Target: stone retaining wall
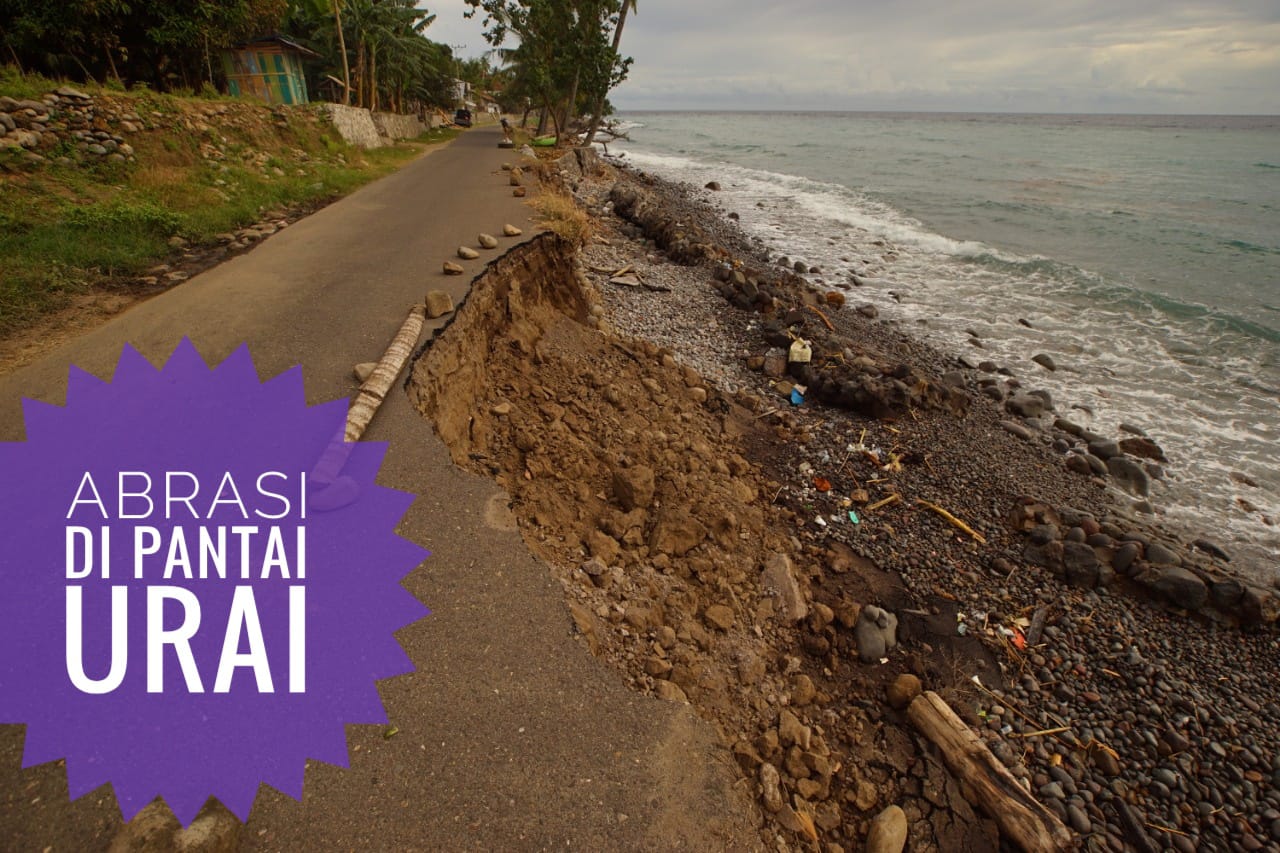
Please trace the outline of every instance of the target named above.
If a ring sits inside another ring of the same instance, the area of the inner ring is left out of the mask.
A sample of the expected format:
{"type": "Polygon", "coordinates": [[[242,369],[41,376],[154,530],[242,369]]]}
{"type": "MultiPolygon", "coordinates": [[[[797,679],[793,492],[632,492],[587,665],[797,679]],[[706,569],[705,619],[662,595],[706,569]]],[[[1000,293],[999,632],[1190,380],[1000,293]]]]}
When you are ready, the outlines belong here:
{"type": "Polygon", "coordinates": [[[133,161],[134,152],[125,135],[138,132],[144,126],[139,116],[113,103],[99,103],[92,97],[68,87],[61,87],[38,100],[30,99],[18,100],[5,96],[0,98],[0,153],[33,166],[51,158],[61,162],[110,160],[118,162],[133,161]]]}
{"type": "Polygon", "coordinates": [[[174,112],[153,110],[134,98],[107,94],[91,95],[63,86],[36,99],[18,99],[0,95],[0,168],[37,168],[49,161],[64,165],[135,161],[134,146],[127,140],[136,133],[171,129],[193,133],[199,136],[201,155],[207,160],[223,160],[226,140],[222,135],[228,127],[253,128],[275,122],[287,128],[289,120],[328,121],[346,142],[364,148],[379,148],[397,139],[416,138],[428,128],[415,116],[372,112],[361,108],[325,103],[296,106],[273,106],[223,101],[194,101],[190,107],[174,112]]]}

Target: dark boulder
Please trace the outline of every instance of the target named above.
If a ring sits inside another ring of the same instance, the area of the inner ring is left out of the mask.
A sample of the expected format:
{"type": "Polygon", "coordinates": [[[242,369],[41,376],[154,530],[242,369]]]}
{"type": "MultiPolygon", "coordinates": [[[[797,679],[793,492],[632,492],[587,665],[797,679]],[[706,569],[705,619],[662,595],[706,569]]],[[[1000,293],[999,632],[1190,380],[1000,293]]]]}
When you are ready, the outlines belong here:
{"type": "Polygon", "coordinates": [[[1148,561],[1155,565],[1160,565],[1179,566],[1182,562],[1178,554],[1166,546],[1159,542],[1151,542],[1146,549],[1146,557],[1148,561]]]}
{"type": "Polygon", "coordinates": [[[1091,454],[1105,460],[1121,455],[1122,452],[1116,442],[1112,440],[1103,438],[1093,438],[1088,441],[1088,449],[1091,454]]]}
{"type": "Polygon", "coordinates": [[[1005,402],[1006,411],[1021,417],[1038,417],[1045,412],[1045,401],[1038,396],[1024,393],[1016,393],[1005,402]]]}
{"type": "Polygon", "coordinates": [[[1057,370],[1056,365],[1052,357],[1044,353],[1040,353],[1033,356],[1031,360],[1047,370],[1052,372],[1057,370]]]}
{"type": "Polygon", "coordinates": [[[1093,548],[1081,542],[1068,541],[1063,544],[1062,562],[1065,581],[1073,586],[1089,589],[1097,585],[1099,578],[1099,561],[1093,548]]]}
{"type": "Polygon", "coordinates": [[[1196,574],[1184,568],[1178,567],[1168,567],[1160,570],[1152,586],[1174,605],[1189,610],[1195,611],[1204,607],[1209,599],[1209,590],[1204,581],[1196,574]]]}
{"type": "Polygon", "coordinates": [[[1118,445],[1122,451],[1138,458],[1152,460],[1167,464],[1168,460],[1161,447],[1148,437],[1132,437],[1119,440],[1118,445]]]}
{"type": "Polygon", "coordinates": [[[1112,560],[1112,565],[1115,570],[1123,574],[1128,574],[1130,568],[1141,555],[1141,548],[1138,543],[1128,542],[1120,545],[1116,550],[1112,560]]]}
{"type": "Polygon", "coordinates": [[[1150,480],[1149,476],[1139,463],[1124,456],[1112,456],[1106,460],[1107,470],[1115,481],[1132,494],[1142,497],[1147,497],[1150,493],[1150,480]]]}

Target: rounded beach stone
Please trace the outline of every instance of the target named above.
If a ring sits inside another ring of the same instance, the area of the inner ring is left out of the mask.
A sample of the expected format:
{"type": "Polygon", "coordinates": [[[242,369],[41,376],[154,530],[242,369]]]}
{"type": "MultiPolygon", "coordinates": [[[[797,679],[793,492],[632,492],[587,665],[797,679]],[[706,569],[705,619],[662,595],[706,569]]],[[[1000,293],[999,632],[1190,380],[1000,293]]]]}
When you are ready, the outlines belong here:
{"type": "Polygon", "coordinates": [[[908,832],[908,822],[904,811],[896,804],[887,807],[872,820],[865,847],[866,853],[901,853],[906,844],[908,832]]]}
{"type": "Polygon", "coordinates": [[[898,676],[887,688],[887,696],[890,706],[899,710],[904,708],[921,693],[922,687],[920,679],[913,674],[905,673],[898,676]]]}

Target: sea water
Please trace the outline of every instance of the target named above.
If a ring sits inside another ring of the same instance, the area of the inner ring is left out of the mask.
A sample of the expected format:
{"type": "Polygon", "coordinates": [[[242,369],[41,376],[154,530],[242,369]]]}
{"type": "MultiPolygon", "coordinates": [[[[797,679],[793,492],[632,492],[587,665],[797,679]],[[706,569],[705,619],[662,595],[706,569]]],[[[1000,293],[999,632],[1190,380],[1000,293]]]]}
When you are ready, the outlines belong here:
{"type": "Polygon", "coordinates": [[[826,286],[860,280],[849,303],[871,302],[941,350],[1011,367],[1025,384],[1051,390],[1060,415],[1107,436],[1121,437],[1119,423],[1138,426],[1159,443],[1171,460],[1165,481],[1153,484],[1152,504],[1187,541],[1203,535],[1230,550],[1238,567],[1269,583],[1280,566],[1280,142],[1280,117],[846,113],[666,113],[623,113],[630,140],[608,145],[638,168],[698,186],[716,180],[723,190],[707,196],[740,216],[741,226],[771,251],[819,267],[826,286]],[[1029,360],[1036,353],[1050,354],[1059,369],[1050,373],[1029,360]]]}

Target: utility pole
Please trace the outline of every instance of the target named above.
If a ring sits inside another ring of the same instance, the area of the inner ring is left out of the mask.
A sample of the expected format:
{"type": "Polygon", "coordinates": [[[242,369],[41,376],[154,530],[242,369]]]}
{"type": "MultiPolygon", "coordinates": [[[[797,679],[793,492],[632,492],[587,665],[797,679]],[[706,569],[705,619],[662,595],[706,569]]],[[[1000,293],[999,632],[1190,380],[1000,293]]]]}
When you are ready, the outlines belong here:
{"type": "Polygon", "coordinates": [[[462,70],[462,63],[459,51],[465,50],[467,46],[464,44],[450,45],[453,55],[455,63],[455,90],[457,94],[458,100],[457,108],[466,108],[466,84],[462,80],[461,76],[462,70]]]}

